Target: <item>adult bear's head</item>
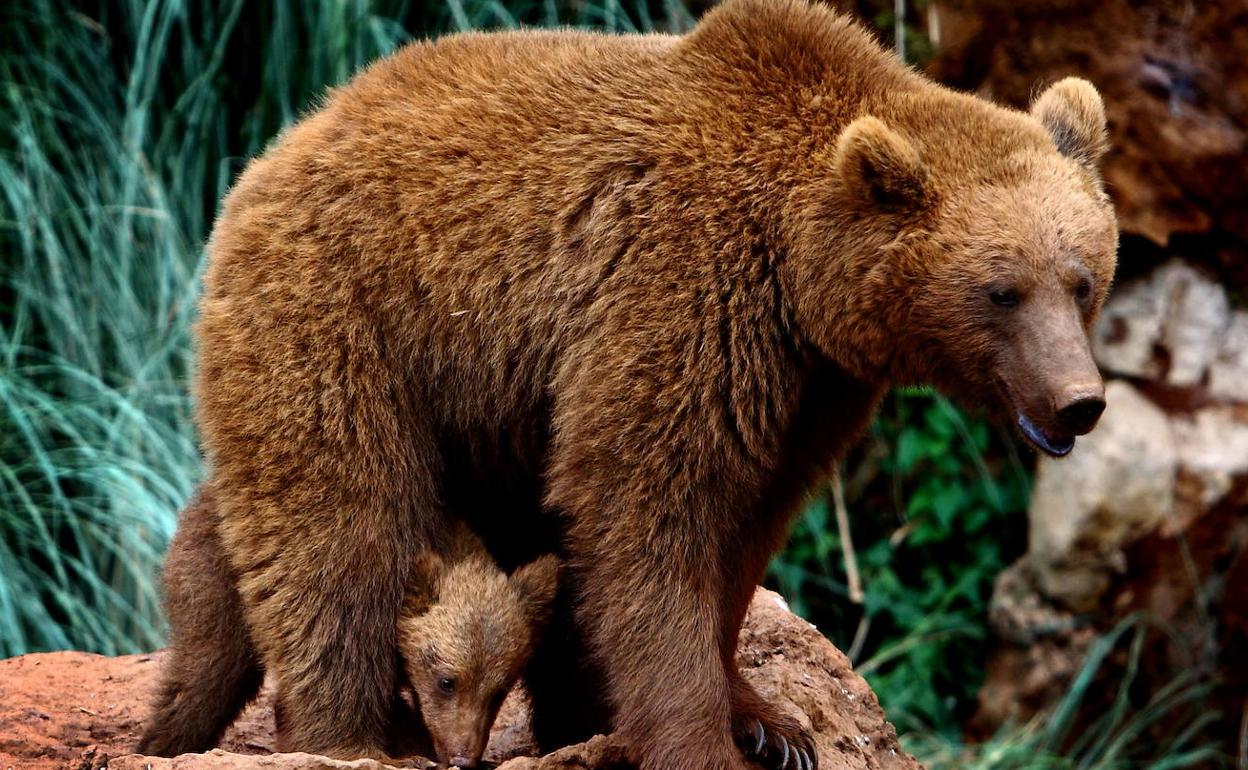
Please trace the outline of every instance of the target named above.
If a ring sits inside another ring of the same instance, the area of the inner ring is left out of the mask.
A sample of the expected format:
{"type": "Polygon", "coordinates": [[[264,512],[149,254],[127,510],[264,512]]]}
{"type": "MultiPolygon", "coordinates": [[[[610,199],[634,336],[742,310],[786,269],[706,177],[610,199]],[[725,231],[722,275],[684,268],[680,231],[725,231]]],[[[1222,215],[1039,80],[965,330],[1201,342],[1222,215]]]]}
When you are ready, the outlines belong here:
{"type": "Polygon", "coordinates": [[[1099,162],[1107,148],[1104,107],[1094,87],[1071,77],[1042,92],[1027,114],[999,108],[978,99],[932,87],[890,96],[849,123],[812,164],[826,176],[795,190],[790,209],[798,226],[791,243],[791,293],[799,326],[827,355],[864,377],[883,375],[895,383],[931,383],[964,402],[998,406],[1035,446],[1054,457],[1069,453],[1076,437],[1093,429],[1104,407],[1102,380],[1089,350],[1088,333],[1114,274],[1117,244],[1116,221],[1101,182],[1099,162]]]}

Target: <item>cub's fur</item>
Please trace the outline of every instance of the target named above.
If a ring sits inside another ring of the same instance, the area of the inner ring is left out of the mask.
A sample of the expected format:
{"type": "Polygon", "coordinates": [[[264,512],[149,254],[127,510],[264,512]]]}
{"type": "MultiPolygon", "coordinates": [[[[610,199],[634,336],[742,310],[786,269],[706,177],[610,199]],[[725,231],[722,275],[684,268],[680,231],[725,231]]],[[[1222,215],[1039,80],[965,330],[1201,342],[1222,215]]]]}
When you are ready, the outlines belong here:
{"type": "Polygon", "coordinates": [[[418,571],[426,577],[408,582],[411,589],[399,621],[399,644],[406,676],[431,739],[432,755],[448,766],[475,767],[484,752],[492,723],[505,697],[519,679],[548,620],[555,595],[558,562],[554,556],[543,556],[508,576],[501,571],[476,539],[468,535],[450,562],[428,552],[419,559],[418,571]]]}

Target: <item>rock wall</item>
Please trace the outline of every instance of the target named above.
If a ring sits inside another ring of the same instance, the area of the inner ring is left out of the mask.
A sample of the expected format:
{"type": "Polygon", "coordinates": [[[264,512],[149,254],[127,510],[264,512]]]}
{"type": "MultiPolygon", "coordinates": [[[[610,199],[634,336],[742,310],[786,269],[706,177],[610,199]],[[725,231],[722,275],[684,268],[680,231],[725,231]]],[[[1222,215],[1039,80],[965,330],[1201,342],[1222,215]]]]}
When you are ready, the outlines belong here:
{"type": "MultiPolygon", "coordinates": [[[[128,754],[138,739],[156,686],[161,654],[109,658],[84,653],[64,652],[32,655],[0,661],[0,768],[94,770],[297,770],[385,770],[386,766],[370,760],[342,762],[305,754],[272,754],[274,732],[271,697],[267,689],[226,735],[217,751],[165,760],[128,754]]],[[[812,626],[791,613],[779,595],[760,589],[752,602],[738,649],[738,663],[750,683],[800,720],[813,732],[821,770],[922,770],[914,758],[903,752],[875,697],[864,680],[852,671],[849,661],[812,626]]],[[[622,770],[632,767],[620,746],[605,736],[541,757],[535,757],[522,698],[515,692],[507,700],[492,733],[486,760],[500,763],[500,770],[622,770]]]]}

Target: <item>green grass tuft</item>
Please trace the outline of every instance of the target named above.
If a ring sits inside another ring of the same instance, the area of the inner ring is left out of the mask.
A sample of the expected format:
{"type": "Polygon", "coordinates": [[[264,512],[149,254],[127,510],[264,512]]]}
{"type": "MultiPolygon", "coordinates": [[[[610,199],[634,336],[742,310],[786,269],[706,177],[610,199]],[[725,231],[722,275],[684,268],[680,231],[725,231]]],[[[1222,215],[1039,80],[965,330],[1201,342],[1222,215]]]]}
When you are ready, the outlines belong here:
{"type": "Polygon", "coordinates": [[[1171,681],[1141,699],[1133,692],[1146,636],[1154,629],[1145,617],[1131,615],[1093,643],[1075,680],[1052,712],[1021,726],[1008,726],[983,744],[968,746],[937,732],[917,732],[903,737],[908,748],[923,759],[929,770],[1172,770],[1232,767],[1232,760],[1206,739],[1209,729],[1222,715],[1205,707],[1214,685],[1194,671],[1179,671],[1171,681]],[[1107,669],[1116,677],[1111,706],[1099,710],[1100,698],[1091,703],[1098,688],[1104,687],[1107,669]],[[1126,664],[1122,669],[1110,668],[1111,655],[1125,647],[1126,664]]]}

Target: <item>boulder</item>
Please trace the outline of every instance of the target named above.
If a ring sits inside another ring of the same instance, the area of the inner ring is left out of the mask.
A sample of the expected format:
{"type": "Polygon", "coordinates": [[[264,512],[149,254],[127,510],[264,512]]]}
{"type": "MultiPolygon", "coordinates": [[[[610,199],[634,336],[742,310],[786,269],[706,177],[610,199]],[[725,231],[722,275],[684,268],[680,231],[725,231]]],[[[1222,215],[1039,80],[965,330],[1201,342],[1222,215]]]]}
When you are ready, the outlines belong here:
{"type": "Polygon", "coordinates": [[[1238,310],[1232,313],[1231,319],[1227,327],[1217,356],[1210,366],[1208,390],[1211,396],[1218,400],[1248,404],[1248,311],[1238,310]]]}
{"type": "Polygon", "coordinates": [[[1063,460],[1040,460],[1029,510],[1029,550],[1026,558],[1038,588],[1045,596],[1078,613],[1094,607],[1109,584],[1111,575],[1122,568],[1122,547],[1158,527],[1172,512],[1177,458],[1173,432],[1164,412],[1125,381],[1109,381],[1106,390],[1107,408],[1096,431],[1079,439],[1076,451],[1063,460]]]}
{"type": "Polygon", "coordinates": [[[1098,362],[1110,373],[1155,381],[1176,388],[1194,388],[1203,386],[1216,362],[1219,372],[1219,395],[1233,395],[1245,385],[1233,381],[1241,366],[1248,367],[1237,337],[1248,332],[1239,329],[1242,313],[1232,315],[1225,290],[1214,280],[1182,260],[1173,259],[1145,277],[1129,281],[1116,288],[1104,307],[1093,333],[1093,351],[1098,362]]]}
{"type": "Polygon", "coordinates": [[[1232,490],[1237,480],[1248,477],[1248,405],[1219,405],[1199,409],[1190,414],[1176,414],[1171,422],[1175,439],[1179,471],[1186,484],[1182,490],[1180,510],[1190,518],[1219,504],[1232,490]]]}
{"type": "MultiPolygon", "coordinates": [[[[339,761],[306,754],[272,754],[274,733],[271,695],[267,688],[229,731],[217,750],[169,759],[129,755],[138,738],[156,689],[161,653],[111,658],[74,651],[29,655],[0,661],[0,769],[157,770],[384,770],[387,766],[373,760],[339,761]]],[[[901,749],[895,733],[865,681],[852,671],[851,662],[811,625],[791,613],[779,595],[760,589],[754,598],[739,642],[738,663],[745,677],[766,696],[803,722],[813,732],[822,770],[922,770],[916,760],[901,749]]],[[[632,766],[623,750],[611,737],[600,737],[536,758],[526,725],[526,709],[517,692],[506,703],[493,730],[487,758],[506,770],[624,770],[632,766]]],[[[402,764],[423,768],[419,759],[402,764]]]]}

